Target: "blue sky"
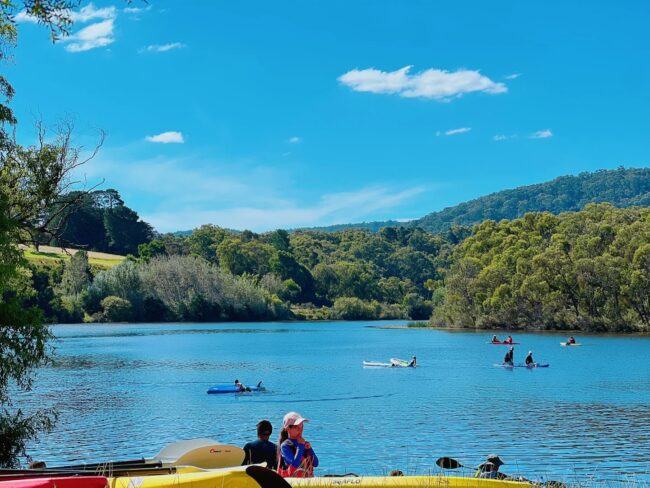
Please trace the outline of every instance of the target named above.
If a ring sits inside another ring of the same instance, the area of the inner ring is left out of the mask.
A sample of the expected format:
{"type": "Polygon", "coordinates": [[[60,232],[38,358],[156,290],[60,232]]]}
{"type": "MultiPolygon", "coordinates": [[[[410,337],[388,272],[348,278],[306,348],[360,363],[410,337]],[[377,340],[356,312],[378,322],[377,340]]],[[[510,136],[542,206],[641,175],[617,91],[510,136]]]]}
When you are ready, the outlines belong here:
{"type": "Polygon", "coordinates": [[[19,44],[12,64],[2,67],[17,91],[13,107],[20,119],[19,138],[28,145],[33,139],[32,121],[40,117],[52,125],[62,118],[74,119],[77,142],[91,148],[100,128],[108,134],[99,156],[84,166],[81,176],[91,184],[104,178],[103,188],[118,188],[128,205],[160,231],[190,229],[205,223],[255,231],[375,220],[415,218],[494,191],[545,181],[561,175],[625,166],[640,167],[648,165],[650,89],[648,17],[650,6],[647,2],[538,2],[338,1],[151,1],[147,3],[95,2],[76,12],[72,36],[52,46],[46,31],[19,14],[19,44]]]}

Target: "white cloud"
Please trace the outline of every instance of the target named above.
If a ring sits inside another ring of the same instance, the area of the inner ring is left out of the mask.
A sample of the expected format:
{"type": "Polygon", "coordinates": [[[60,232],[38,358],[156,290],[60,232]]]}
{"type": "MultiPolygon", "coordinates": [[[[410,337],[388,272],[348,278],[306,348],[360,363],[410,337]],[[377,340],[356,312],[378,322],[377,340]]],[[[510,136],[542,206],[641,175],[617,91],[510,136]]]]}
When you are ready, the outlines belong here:
{"type": "Polygon", "coordinates": [[[302,142],[302,138],[297,136],[294,136],[288,139],[289,144],[290,143],[293,144],[298,144],[302,142]]]}
{"type": "MultiPolygon", "coordinates": [[[[112,6],[104,8],[96,8],[92,2],[86,6],[82,7],[78,12],[66,10],[61,10],[60,12],[68,17],[73,23],[84,23],[96,19],[113,19],[117,16],[116,8],[112,6]]],[[[15,17],[15,21],[19,23],[26,22],[37,23],[38,21],[37,17],[28,14],[25,10],[21,10],[15,17]]]]}
{"type": "Polygon", "coordinates": [[[150,45],[140,50],[140,52],[157,52],[157,53],[170,51],[171,50],[184,48],[187,46],[184,44],[179,42],[170,43],[159,45],[150,45]]]}
{"type": "Polygon", "coordinates": [[[516,79],[522,76],[522,73],[515,73],[505,76],[506,81],[507,80],[511,80],[516,79]]]}
{"type": "Polygon", "coordinates": [[[553,137],[553,132],[549,129],[545,129],[547,130],[540,130],[530,135],[530,138],[535,139],[542,139],[549,138],[553,137]]]}
{"type": "Polygon", "coordinates": [[[29,14],[24,10],[22,11],[21,11],[17,14],[16,15],[14,19],[17,23],[37,23],[38,21],[37,17],[33,16],[29,14]]]}
{"type": "Polygon", "coordinates": [[[104,21],[92,24],[82,29],[73,35],[62,39],[66,44],[65,49],[70,52],[82,52],[97,48],[106,46],[113,43],[115,39],[113,35],[114,23],[114,19],[109,19],[104,21]]]}
{"type": "Polygon", "coordinates": [[[448,136],[460,134],[469,132],[472,130],[471,127],[461,127],[463,128],[452,129],[445,131],[444,135],[448,136]]]}
{"type": "Polygon", "coordinates": [[[151,5],[150,5],[146,7],[127,7],[123,8],[123,12],[127,14],[138,14],[147,11],[151,10],[151,5]]]}
{"type": "Polygon", "coordinates": [[[501,141],[506,140],[509,138],[508,136],[499,134],[500,135],[495,135],[493,138],[494,141],[501,141]]]}
{"type": "Polygon", "coordinates": [[[150,142],[167,144],[170,143],[179,143],[181,144],[185,142],[182,133],[177,131],[168,131],[156,135],[150,136],[146,136],[145,139],[150,142]]]}
{"type": "Polygon", "coordinates": [[[355,91],[388,94],[396,94],[402,97],[413,98],[425,98],[445,101],[472,92],[484,92],[490,94],[498,94],[508,92],[505,83],[497,83],[482,75],[479,71],[462,69],[454,72],[432,68],[409,76],[412,66],[406,66],[393,72],[386,72],[372,68],[362,70],[354,69],[340,76],[338,81],[355,91]]]}
{"type": "Polygon", "coordinates": [[[96,19],[114,19],[116,16],[116,8],[113,6],[97,9],[92,2],[86,6],[82,7],[78,12],[72,11],[69,14],[71,20],[76,23],[79,22],[84,23],[96,19]]]}

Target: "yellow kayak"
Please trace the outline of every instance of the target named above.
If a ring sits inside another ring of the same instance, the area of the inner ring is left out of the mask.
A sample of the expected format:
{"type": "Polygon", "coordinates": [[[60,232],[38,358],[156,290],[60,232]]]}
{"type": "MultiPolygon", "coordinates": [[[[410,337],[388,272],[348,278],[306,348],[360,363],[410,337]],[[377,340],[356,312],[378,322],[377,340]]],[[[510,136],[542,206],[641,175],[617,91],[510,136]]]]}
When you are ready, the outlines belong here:
{"type": "Polygon", "coordinates": [[[122,476],[108,479],[108,488],[281,488],[290,486],[275,472],[259,466],[246,466],[209,470],[200,470],[196,468],[179,468],[175,474],[135,476],[122,476]]]}
{"type": "Polygon", "coordinates": [[[309,487],[314,488],[341,487],[382,488],[386,487],[407,488],[531,488],[531,483],[450,476],[383,476],[292,478],[283,479],[275,472],[259,466],[247,466],[208,470],[193,468],[179,468],[175,474],[169,474],[149,476],[128,476],[109,478],[108,488],[274,488],[309,487]]]}
{"type": "Polygon", "coordinates": [[[286,479],[292,487],[313,487],[311,488],[349,486],[367,488],[397,487],[402,488],[528,488],[532,486],[530,483],[487,479],[447,476],[422,476],[350,477],[321,477],[301,479],[291,478],[286,479]]]}

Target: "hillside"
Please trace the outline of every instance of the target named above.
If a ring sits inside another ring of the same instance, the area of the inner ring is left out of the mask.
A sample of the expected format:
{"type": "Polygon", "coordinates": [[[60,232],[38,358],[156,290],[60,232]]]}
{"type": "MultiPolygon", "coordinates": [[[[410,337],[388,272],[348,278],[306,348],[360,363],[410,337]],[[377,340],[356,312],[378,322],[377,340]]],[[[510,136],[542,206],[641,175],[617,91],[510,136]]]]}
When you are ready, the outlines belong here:
{"type": "MultiPolygon", "coordinates": [[[[38,252],[32,247],[28,247],[21,245],[20,247],[24,250],[25,256],[29,262],[46,266],[62,262],[69,261],[70,257],[78,251],[77,249],[65,249],[57,247],[47,246],[39,246],[38,252]]],[[[109,269],[125,260],[124,256],[98,252],[88,251],[88,260],[90,265],[94,268],[101,270],[109,269]]]]}
{"type": "Polygon", "coordinates": [[[616,207],[623,208],[635,206],[650,206],[650,168],[619,168],[615,170],[602,170],[591,173],[585,172],[575,176],[562,176],[548,182],[501,191],[431,213],[419,219],[403,223],[397,223],[393,221],[341,225],[322,227],[317,230],[332,231],[344,228],[356,228],[376,231],[381,228],[394,226],[419,227],[433,233],[445,231],[453,224],[472,225],[489,219],[497,221],[518,218],[528,212],[547,211],[557,214],[567,211],[578,211],[590,203],[608,202],[616,207]]]}

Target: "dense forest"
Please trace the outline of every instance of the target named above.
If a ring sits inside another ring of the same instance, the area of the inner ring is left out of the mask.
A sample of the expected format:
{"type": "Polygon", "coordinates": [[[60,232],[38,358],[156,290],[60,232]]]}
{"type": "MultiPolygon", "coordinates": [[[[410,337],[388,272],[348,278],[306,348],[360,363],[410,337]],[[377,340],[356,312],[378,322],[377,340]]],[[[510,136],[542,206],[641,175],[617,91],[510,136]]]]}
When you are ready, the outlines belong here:
{"type": "Polygon", "coordinates": [[[471,226],[487,220],[516,219],[528,212],[542,212],[546,211],[556,214],[568,211],[578,211],[590,203],[608,203],[620,208],[650,205],[650,168],[625,168],[621,167],[615,170],[602,170],[590,173],[586,172],[575,176],[563,176],[548,182],[501,191],[431,213],[421,218],[404,223],[397,223],[393,221],[338,225],[317,229],[323,231],[332,231],[344,228],[355,228],[376,231],[384,227],[399,225],[412,228],[421,228],[433,233],[443,232],[454,224],[471,226]]]}
{"type": "Polygon", "coordinates": [[[117,191],[112,189],[87,192],[74,191],[60,197],[54,205],[48,207],[43,219],[48,222],[48,232],[43,232],[39,243],[57,246],[68,246],[81,249],[119,254],[136,254],[138,245],[151,241],[154,236],[153,228],[147,223],[142,221],[134,210],[127,207],[117,191]]]}
{"type": "MultiPolygon", "coordinates": [[[[115,190],[85,194],[80,209],[70,214],[62,236],[74,243],[84,239],[86,248],[130,253],[126,261],[110,269],[91,268],[85,251],[76,254],[65,264],[30,263],[34,293],[26,305],[39,305],[50,321],[205,321],[295,319],[396,319],[428,320],[435,326],[494,328],[574,329],[604,331],[645,331],[650,324],[650,211],[644,207],[619,208],[610,204],[589,204],[581,211],[560,213],[532,212],[515,219],[485,220],[473,227],[456,225],[435,234],[416,227],[386,227],[374,232],[352,228],[336,232],[278,230],[260,234],[205,225],[188,234],[157,235],[124,204],[115,190]]],[[[593,199],[598,192],[622,205],[645,202],[648,170],[619,170],[559,179],[543,184],[484,197],[484,214],[503,203],[502,215],[515,210],[504,199],[509,195],[523,207],[545,201],[548,208],[557,209],[593,199]]]]}

